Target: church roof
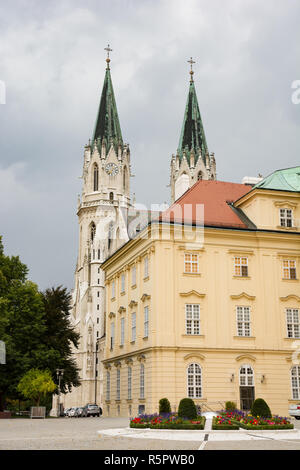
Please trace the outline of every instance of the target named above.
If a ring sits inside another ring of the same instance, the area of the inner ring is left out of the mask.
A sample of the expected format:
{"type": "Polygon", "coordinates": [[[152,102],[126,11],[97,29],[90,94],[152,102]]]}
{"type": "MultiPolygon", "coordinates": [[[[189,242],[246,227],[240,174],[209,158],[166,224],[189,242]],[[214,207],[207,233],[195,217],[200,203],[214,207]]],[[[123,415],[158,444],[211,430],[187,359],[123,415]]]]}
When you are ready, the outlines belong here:
{"type": "Polygon", "coordinates": [[[278,170],[274,172],[255,185],[253,189],[257,188],[262,189],[267,189],[280,190],[287,191],[300,192],[300,166],[290,168],[278,170]]]}
{"type": "Polygon", "coordinates": [[[103,139],[105,140],[106,148],[106,152],[108,152],[112,142],[116,149],[119,144],[123,144],[122,136],[117,109],[113,88],[109,65],[108,66],[105,75],[98,113],[93,136],[93,142],[96,141],[100,152],[100,150],[103,139]]]}
{"type": "Polygon", "coordinates": [[[161,222],[187,223],[188,224],[192,223],[207,226],[242,229],[254,229],[255,225],[249,220],[241,210],[237,210],[232,203],[246,194],[253,188],[249,185],[227,182],[212,180],[200,180],[188,190],[172,205],[161,215],[161,222]],[[204,212],[204,220],[201,220],[201,210],[197,209],[199,204],[203,204],[204,212]]]}
{"type": "Polygon", "coordinates": [[[195,164],[199,155],[199,150],[201,150],[202,157],[205,163],[206,158],[206,154],[208,151],[204,129],[202,121],[199,107],[195,87],[194,82],[191,78],[190,82],[189,89],[182,128],[178,148],[178,154],[182,159],[184,150],[189,161],[191,151],[193,148],[195,155],[195,164]]]}

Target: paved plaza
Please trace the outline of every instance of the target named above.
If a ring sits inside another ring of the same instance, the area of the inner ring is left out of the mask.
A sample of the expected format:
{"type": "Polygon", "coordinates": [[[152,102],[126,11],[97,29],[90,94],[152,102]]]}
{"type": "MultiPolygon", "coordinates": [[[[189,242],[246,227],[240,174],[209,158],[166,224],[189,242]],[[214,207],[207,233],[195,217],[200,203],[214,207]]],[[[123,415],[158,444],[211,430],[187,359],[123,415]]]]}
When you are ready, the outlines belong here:
{"type": "Polygon", "coordinates": [[[129,423],[127,418],[101,418],[80,418],[24,419],[18,419],[0,420],[0,450],[147,450],[275,450],[300,450],[300,422],[293,419],[296,431],[287,432],[281,431],[276,433],[264,432],[252,432],[238,431],[226,433],[218,431],[179,431],[175,432],[135,430],[127,428],[129,423]]]}

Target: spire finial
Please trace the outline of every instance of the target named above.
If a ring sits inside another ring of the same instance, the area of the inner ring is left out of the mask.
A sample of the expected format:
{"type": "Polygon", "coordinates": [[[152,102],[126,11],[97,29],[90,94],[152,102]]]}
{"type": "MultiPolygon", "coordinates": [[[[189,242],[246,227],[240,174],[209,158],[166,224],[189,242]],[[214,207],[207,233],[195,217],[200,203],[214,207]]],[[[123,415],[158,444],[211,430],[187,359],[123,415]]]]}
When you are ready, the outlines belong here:
{"type": "Polygon", "coordinates": [[[191,77],[190,82],[193,82],[193,76],[194,72],[192,68],[192,67],[195,62],[195,60],[194,62],[191,56],[190,60],[186,61],[189,63],[190,63],[191,69],[189,73],[190,73],[191,77]]]}
{"type": "Polygon", "coordinates": [[[109,69],[109,65],[110,61],[109,54],[112,50],[110,47],[109,43],[106,48],[103,49],[107,51],[107,60],[106,58],[107,65],[107,69],[109,69]]]}

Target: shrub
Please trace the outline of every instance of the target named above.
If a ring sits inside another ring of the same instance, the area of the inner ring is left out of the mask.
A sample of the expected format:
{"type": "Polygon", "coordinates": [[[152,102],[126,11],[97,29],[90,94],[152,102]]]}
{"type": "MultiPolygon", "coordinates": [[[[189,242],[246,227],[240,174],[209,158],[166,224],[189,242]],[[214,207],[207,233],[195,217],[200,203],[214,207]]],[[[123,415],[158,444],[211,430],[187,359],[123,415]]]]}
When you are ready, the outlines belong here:
{"type": "Polygon", "coordinates": [[[231,411],[236,410],[237,406],[235,402],[228,401],[225,403],[225,407],[226,411],[231,411]]]}
{"type": "Polygon", "coordinates": [[[266,400],[260,399],[262,398],[257,398],[253,403],[251,408],[251,412],[252,416],[258,416],[267,418],[271,418],[272,417],[270,408],[269,407],[265,401],[266,400]]]}
{"type": "Polygon", "coordinates": [[[191,398],[185,398],[180,401],[178,411],[178,416],[181,417],[191,419],[196,419],[197,417],[197,409],[194,402],[191,398]]]}
{"type": "Polygon", "coordinates": [[[164,413],[169,413],[171,412],[171,408],[169,400],[166,398],[161,398],[159,402],[159,414],[164,413]]]}

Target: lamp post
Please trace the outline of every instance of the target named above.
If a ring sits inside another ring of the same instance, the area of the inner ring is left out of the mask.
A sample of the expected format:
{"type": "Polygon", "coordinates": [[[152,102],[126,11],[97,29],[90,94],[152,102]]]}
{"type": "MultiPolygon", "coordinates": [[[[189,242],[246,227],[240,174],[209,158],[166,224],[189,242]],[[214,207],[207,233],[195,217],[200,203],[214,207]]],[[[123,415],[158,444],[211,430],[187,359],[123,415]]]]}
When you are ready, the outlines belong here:
{"type": "Polygon", "coordinates": [[[57,413],[57,417],[61,416],[60,415],[60,384],[61,378],[62,378],[64,373],[64,369],[56,369],[56,372],[58,380],[58,396],[57,413]]]}

